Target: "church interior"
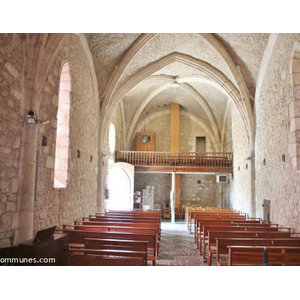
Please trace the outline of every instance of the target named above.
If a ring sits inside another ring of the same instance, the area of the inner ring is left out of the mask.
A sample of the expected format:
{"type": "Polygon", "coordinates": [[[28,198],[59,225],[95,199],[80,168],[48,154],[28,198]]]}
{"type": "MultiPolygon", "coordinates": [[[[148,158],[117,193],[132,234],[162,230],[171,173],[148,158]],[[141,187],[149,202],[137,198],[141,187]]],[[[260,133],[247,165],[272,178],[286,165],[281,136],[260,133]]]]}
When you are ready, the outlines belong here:
{"type": "MultiPolygon", "coordinates": [[[[111,222],[117,213],[128,223],[140,218],[159,218],[162,227],[186,225],[192,219],[194,231],[190,236],[199,242],[199,252],[202,246],[197,219],[203,211],[218,214],[233,213],[243,217],[245,221],[257,220],[261,223],[274,224],[295,234],[300,231],[300,40],[300,33],[14,33],[0,33],[0,163],[1,167],[0,194],[0,249],[13,248],[32,239],[48,228],[73,234],[65,226],[82,229],[84,217],[90,222],[109,216],[111,222]]],[[[161,251],[168,249],[168,244],[162,244],[161,251]]],[[[112,223],[107,231],[114,231],[112,223]]]]}

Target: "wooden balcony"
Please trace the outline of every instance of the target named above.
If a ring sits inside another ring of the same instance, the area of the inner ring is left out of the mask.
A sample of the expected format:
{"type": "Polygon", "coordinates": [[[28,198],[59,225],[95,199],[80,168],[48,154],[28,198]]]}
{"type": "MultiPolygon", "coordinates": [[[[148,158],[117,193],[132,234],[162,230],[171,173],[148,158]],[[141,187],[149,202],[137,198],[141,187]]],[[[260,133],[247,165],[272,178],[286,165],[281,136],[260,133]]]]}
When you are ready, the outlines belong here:
{"type": "Polygon", "coordinates": [[[117,151],[115,159],[116,162],[125,162],[134,165],[136,172],[175,172],[179,173],[196,172],[208,173],[212,172],[219,173],[232,173],[233,169],[233,153],[229,152],[221,152],[223,153],[211,152],[202,153],[194,152],[179,152],[135,151],[117,151]]]}

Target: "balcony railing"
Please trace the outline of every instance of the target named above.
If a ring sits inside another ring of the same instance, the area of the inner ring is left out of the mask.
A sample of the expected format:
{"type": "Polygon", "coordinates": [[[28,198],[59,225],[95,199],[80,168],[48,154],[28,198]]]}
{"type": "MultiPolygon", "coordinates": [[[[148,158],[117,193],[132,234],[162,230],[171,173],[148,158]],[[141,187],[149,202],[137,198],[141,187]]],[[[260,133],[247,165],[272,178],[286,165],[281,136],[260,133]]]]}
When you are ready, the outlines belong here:
{"type": "Polygon", "coordinates": [[[116,162],[126,162],[135,166],[157,166],[176,167],[180,166],[185,167],[208,167],[217,168],[219,167],[232,168],[233,164],[233,153],[229,152],[208,152],[204,153],[192,152],[169,152],[135,151],[116,151],[116,162]]]}

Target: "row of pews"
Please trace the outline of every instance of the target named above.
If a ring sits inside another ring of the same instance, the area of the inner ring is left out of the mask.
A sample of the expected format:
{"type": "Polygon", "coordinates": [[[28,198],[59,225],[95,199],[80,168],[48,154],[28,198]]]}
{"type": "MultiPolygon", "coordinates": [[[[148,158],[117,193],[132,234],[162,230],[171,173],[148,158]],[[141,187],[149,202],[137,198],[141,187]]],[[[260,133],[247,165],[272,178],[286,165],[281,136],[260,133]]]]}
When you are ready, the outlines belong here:
{"type": "Polygon", "coordinates": [[[260,219],[250,218],[245,214],[228,208],[200,208],[187,210],[187,226],[189,231],[194,234],[194,240],[204,261],[209,266],[213,265],[222,266],[238,266],[261,265],[300,265],[300,239],[297,233],[293,233],[291,228],[286,228],[270,222],[265,222],[260,219]]]}
{"type": "Polygon", "coordinates": [[[111,211],[82,218],[81,222],[75,221],[74,224],[67,224],[63,225],[62,232],[68,235],[68,265],[73,266],[144,266],[151,265],[155,266],[159,251],[161,228],[161,214],[160,210],[134,211],[111,211]]]}

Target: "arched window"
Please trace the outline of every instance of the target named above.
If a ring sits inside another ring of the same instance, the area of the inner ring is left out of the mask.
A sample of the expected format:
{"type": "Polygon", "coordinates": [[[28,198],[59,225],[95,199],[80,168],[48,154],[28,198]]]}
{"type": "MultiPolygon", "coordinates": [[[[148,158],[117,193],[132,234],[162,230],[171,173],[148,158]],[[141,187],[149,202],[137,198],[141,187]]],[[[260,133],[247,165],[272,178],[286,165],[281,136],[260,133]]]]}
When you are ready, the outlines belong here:
{"type": "Polygon", "coordinates": [[[62,69],[60,81],[59,94],[57,116],[57,123],[56,146],[55,159],[54,182],[54,188],[64,188],[67,186],[68,174],[68,168],[69,146],[69,126],[70,104],[70,97],[71,85],[69,69],[69,64],[65,63],[62,69]]]}

